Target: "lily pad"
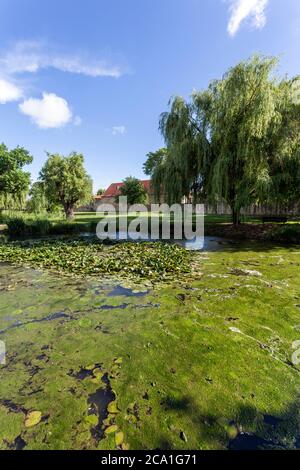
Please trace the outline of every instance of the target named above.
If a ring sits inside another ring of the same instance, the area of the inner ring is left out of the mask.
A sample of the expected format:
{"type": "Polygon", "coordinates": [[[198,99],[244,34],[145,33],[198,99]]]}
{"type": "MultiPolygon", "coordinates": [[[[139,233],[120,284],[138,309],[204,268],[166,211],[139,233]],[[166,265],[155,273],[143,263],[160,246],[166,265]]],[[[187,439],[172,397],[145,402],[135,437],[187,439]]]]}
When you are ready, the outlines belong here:
{"type": "Polygon", "coordinates": [[[114,416],[108,416],[107,418],[103,420],[103,425],[107,427],[108,427],[113,424],[113,422],[114,416]]]}
{"type": "Polygon", "coordinates": [[[25,427],[30,428],[28,427],[33,427],[40,423],[42,417],[42,413],[39,411],[32,411],[27,414],[25,421],[25,427]]]}
{"type": "Polygon", "coordinates": [[[125,415],[125,420],[132,424],[133,424],[137,423],[137,419],[135,415],[131,414],[127,415],[125,415]]]}
{"type": "Polygon", "coordinates": [[[121,446],[124,440],[124,436],[123,432],[120,431],[115,434],[115,440],[116,446],[121,446]]]}
{"type": "Polygon", "coordinates": [[[97,377],[92,378],[91,381],[93,384],[99,384],[99,383],[101,380],[101,378],[97,376],[97,377]]]}
{"type": "Polygon", "coordinates": [[[114,360],[115,365],[116,364],[122,364],[123,360],[122,357],[120,357],[114,360]]]}
{"type": "Polygon", "coordinates": [[[118,430],[118,426],[116,425],[113,425],[109,426],[109,427],[104,430],[106,431],[104,431],[106,435],[114,433],[118,430]]]}
{"type": "Polygon", "coordinates": [[[236,426],[234,425],[229,425],[225,427],[227,435],[229,439],[234,439],[238,436],[239,432],[236,426]]]}
{"type": "Polygon", "coordinates": [[[96,377],[102,377],[103,373],[103,371],[99,368],[97,368],[93,370],[93,375],[96,377]]]}
{"type": "Polygon", "coordinates": [[[118,402],[114,401],[109,404],[107,409],[110,414],[117,414],[119,411],[117,407],[117,403],[118,402]]]}
{"type": "Polygon", "coordinates": [[[98,419],[97,415],[88,415],[90,416],[86,416],[85,421],[89,424],[93,426],[96,426],[98,423],[98,419]]]}

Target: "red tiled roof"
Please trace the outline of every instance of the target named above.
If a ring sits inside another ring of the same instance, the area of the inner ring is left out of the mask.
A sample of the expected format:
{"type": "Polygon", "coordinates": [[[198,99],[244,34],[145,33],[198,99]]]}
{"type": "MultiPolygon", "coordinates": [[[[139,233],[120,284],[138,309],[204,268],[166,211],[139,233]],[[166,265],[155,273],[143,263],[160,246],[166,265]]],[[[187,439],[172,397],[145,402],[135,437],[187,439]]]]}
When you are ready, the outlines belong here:
{"type": "MultiPolygon", "coordinates": [[[[120,192],[120,188],[125,184],[122,182],[120,183],[115,183],[111,184],[101,197],[101,199],[111,197],[115,197],[121,194],[120,192]]],[[[151,181],[149,180],[141,180],[141,182],[143,185],[148,194],[150,194],[151,190],[151,181]]]]}

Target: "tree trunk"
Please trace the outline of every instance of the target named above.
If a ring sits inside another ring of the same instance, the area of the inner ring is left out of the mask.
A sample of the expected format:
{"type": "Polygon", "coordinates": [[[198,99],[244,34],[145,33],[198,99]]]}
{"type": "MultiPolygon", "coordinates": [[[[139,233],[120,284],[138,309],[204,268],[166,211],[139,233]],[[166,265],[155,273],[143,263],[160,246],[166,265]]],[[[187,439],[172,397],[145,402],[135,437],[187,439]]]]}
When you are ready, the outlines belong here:
{"type": "Polygon", "coordinates": [[[73,207],[68,206],[67,205],[64,209],[67,220],[70,221],[74,219],[74,211],[73,207]]]}
{"type": "Polygon", "coordinates": [[[232,220],[234,225],[236,226],[240,225],[241,221],[240,215],[240,211],[234,208],[232,208],[232,220]]]}

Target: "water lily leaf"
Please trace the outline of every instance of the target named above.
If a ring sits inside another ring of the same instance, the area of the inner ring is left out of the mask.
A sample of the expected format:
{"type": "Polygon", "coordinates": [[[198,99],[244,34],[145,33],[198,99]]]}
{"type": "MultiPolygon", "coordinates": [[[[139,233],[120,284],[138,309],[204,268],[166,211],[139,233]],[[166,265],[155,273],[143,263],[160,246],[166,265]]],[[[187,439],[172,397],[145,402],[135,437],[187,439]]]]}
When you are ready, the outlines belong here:
{"type": "Polygon", "coordinates": [[[119,374],[119,366],[117,365],[115,365],[111,367],[111,369],[110,373],[113,375],[117,374],[118,372],[119,374]]]}
{"type": "Polygon", "coordinates": [[[106,431],[104,431],[106,435],[114,433],[118,430],[118,426],[116,425],[113,425],[109,426],[109,427],[104,430],[106,431]]]}
{"type": "Polygon", "coordinates": [[[97,376],[98,377],[91,378],[91,382],[94,384],[99,384],[99,383],[101,379],[101,378],[97,376]]]}
{"type": "MultiPolygon", "coordinates": [[[[54,269],[60,272],[66,272],[72,275],[78,274],[89,275],[99,275],[99,273],[111,273],[116,275],[122,272],[122,281],[124,281],[124,274],[135,278],[136,282],[150,277],[155,281],[163,281],[179,275],[191,272],[190,261],[190,254],[181,246],[154,243],[142,244],[123,243],[114,245],[111,249],[107,249],[98,243],[91,243],[90,241],[58,240],[53,241],[47,240],[43,241],[35,241],[30,244],[30,250],[20,242],[12,245],[6,244],[0,248],[0,261],[7,261],[39,268],[54,269]]],[[[134,293],[143,293],[143,288],[133,285],[134,293]]],[[[11,283],[6,288],[7,290],[16,289],[15,285],[11,283]]],[[[77,301],[83,303],[87,300],[83,298],[77,301]]]]}
{"type": "Polygon", "coordinates": [[[239,432],[236,426],[234,425],[227,425],[229,426],[225,426],[226,431],[229,439],[235,439],[239,433],[239,432]]]}
{"type": "Polygon", "coordinates": [[[35,426],[40,423],[42,417],[42,413],[39,411],[32,411],[27,414],[25,421],[25,427],[27,427],[27,428],[35,426]]]}
{"type": "Polygon", "coordinates": [[[98,368],[98,369],[93,370],[93,375],[99,380],[101,379],[103,375],[103,371],[102,370],[98,368]]]}
{"type": "Polygon", "coordinates": [[[112,416],[108,416],[107,418],[103,420],[103,425],[107,427],[109,427],[112,423],[113,425],[113,421],[114,417],[112,416]]]}
{"type": "Polygon", "coordinates": [[[125,420],[132,424],[135,424],[137,421],[137,419],[135,415],[125,415],[125,420]]]}
{"type": "Polygon", "coordinates": [[[96,426],[98,423],[98,416],[96,415],[90,415],[85,417],[85,421],[89,424],[93,426],[96,426]]]}
{"type": "Polygon", "coordinates": [[[116,364],[122,364],[123,360],[122,357],[120,357],[114,360],[115,365],[116,364]]]}
{"type": "Polygon", "coordinates": [[[123,442],[124,440],[124,436],[123,432],[120,431],[115,434],[115,440],[116,446],[120,446],[123,442]]]}
{"type": "Polygon", "coordinates": [[[114,401],[110,403],[109,404],[107,409],[109,413],[113,414],[117,414],[119,411],[117,407],[117,403],[118,402],[114,401]]]}

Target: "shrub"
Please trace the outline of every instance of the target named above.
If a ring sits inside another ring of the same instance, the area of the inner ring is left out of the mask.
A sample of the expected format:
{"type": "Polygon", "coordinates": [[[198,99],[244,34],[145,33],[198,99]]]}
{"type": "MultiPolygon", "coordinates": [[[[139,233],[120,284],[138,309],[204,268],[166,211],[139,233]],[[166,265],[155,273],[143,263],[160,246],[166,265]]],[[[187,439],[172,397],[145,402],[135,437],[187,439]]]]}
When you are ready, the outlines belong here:
{"type": "Polygon", "coordinates": [[[84,232],[95,232],[96,228],[93,223],[88,222],[83,224],[78,224],[70,222],[56,222],[52,221],[47,218],[40,217],[30,218],[25,215],[20,215],[16,216],[12,215],[6,215],[3,219],[3,223],[7,225],[9,235],[13,237],[41,236],[52,235],[77,235],[84,232]]]}
{"type": "Polygon", "coordinates": [[[48,219],[35,219],[37,220],[30,221],[26,223],[28,230],[29,234],[37,236],[38,235],[44,236],[49,234],[51,229],[52,224],[51,223],[48,219]]]}
{"type": "Polygon", "coordinates": [[[89,232],[90,230],[90,225],[89,223],[85,224],[78,224],[71,222],[59,222],[57,223],[52,225],[50,231],[51,235],[69,235],[76,234],[84,232],[89,232]]]}
{"type": "Polygon", "coordinates": [[[19,236],[26,235],[27,233],[27,226],[25,221],[23,217],[8,217],[3,219],[3,222],[7,225],[8,229],[10,235],[15,236],[19,236]]]}
{"type": "Polygon", "coordinates": [[[268,238],[270,240],[274,241],[292,243],[299,244],[300,242],[300,224],[288,224],[275,228],[269,233],[268,238]]]}
{"type": "Polygon", "coordinates": [[[29,219],[23,216],[6,216],[4,222],[8,228],[8,232],[10,236],[14,237],[29,236],[41,236],[49,234],[51,227],[51,222],[47,219],[43,219],[37,218],[33,219],[29,219]]]}

